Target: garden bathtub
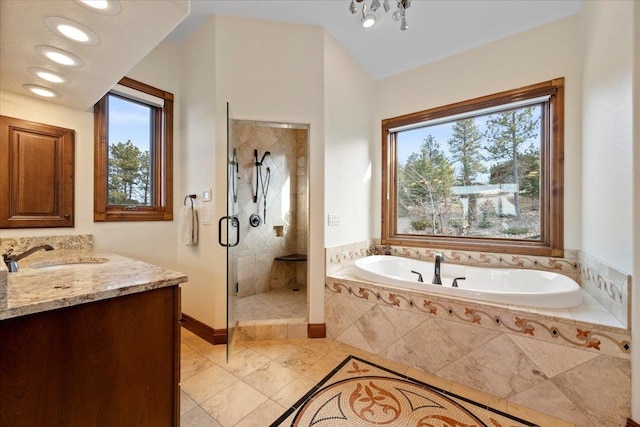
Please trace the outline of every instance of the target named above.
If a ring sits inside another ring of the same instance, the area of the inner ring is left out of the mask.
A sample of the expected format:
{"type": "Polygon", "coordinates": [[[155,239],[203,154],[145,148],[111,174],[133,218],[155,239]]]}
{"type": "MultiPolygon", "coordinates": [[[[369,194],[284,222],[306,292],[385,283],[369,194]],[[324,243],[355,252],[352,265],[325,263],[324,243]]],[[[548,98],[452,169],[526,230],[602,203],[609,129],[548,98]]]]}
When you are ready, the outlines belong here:
{"type": "Polygon", "coordinates": [[[434,263],[415,259],[393,256],[375,255],[357,259],[352,272],[359,278],[389,287],[421,291],[488,302],[544,308],[568,308],[580,305],[582,301],[579,284],[570,278],[553,272],[525,269],[489,268],[442,263],[441,268],[442,285],[431,284],[434,273],[434,263]],[[457,281],[458,287],[452,287],[454,278],[466,278],[457,281]],[[418,275],[412,271],[420,273],[425,283],[418,281],[418,275]]]}

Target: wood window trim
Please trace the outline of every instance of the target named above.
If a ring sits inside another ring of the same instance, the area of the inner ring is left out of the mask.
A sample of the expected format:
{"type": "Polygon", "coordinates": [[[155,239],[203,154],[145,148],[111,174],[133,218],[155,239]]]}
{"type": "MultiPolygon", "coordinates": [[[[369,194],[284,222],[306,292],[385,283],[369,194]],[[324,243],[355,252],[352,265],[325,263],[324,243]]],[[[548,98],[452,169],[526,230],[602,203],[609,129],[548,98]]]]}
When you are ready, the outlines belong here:
{"type": "Polygon", "coordinates": [[[382,206],[381,229],[382,244],[413,247],[443,248],[459,250],[560,257],[564,256],[563,240],[564,230],[564,77],[544,82],[444,106],[383,120],[382,125],[382,206]],[[541,240],[536,242],[513,239],[495,239],[472,237],[428,236],[396,234],[396,194],[397,176],[396,171],[395,134],[389,130],[403,126],[495,106],[534,98],[550,94],[549,107],[543,114],[543,131],[547,140],[541,148],[541,210],[545,210],[541,220],[541,240]]]}
{"type": "Polygon", "coordinates": [[[153,172],[154,206],[140,206],[135,210],[126,210],[124,206],[111,206],[107,204],[108,156],[108,129],[107,94],[94,106],[94,222],[115,221],[168,221],[173,220],[173,102],[174,98],[173,94],[129,78],[123,77],[118,83],[123,86],[133,89],[164,99],[164,107],[156,111],[155,132],[158,137],[153,158],[155,167],[153,172]]]}

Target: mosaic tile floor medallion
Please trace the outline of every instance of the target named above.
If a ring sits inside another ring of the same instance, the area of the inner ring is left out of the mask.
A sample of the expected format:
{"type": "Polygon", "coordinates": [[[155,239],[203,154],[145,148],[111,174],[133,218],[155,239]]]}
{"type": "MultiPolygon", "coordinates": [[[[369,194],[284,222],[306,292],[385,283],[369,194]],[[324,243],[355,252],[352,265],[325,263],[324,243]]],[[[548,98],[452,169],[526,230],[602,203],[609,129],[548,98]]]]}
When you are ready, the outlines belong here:
{"type": "Polygon", "coordinates": [[[290,409],[274,422],[270,427],[359,427],[374,426],[407,427],[530,427],[534,424],[402,375],[354,356],[349,356],[290,409]]]}

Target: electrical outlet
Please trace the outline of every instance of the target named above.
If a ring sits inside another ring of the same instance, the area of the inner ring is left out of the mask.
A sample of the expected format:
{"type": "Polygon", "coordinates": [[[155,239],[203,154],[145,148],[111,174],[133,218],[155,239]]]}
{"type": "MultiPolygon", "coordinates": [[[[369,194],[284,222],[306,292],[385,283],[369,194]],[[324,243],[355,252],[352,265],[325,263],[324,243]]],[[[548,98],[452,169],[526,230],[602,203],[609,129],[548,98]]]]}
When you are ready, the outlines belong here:
{"type": "Polygon", "coordinates": [[[328,214],[328,226],[339,226],[340,220],[340,219],[339,215],[335,214],[328,214]]]}

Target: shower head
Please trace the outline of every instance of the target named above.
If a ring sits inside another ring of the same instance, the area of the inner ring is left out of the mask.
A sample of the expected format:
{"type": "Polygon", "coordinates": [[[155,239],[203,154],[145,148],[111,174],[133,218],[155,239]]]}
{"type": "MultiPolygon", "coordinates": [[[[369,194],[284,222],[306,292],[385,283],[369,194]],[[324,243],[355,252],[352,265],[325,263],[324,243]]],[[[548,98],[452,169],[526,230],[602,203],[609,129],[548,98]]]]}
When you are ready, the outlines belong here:
{"type": "Polygon", "coordinates": [[[265,157],[271,154],[270,151],[266,151],[263,155],[259,163],[261,166],[264,161],[265,157]]]}

